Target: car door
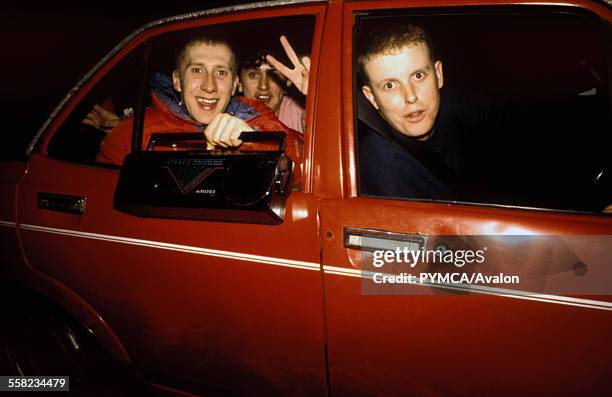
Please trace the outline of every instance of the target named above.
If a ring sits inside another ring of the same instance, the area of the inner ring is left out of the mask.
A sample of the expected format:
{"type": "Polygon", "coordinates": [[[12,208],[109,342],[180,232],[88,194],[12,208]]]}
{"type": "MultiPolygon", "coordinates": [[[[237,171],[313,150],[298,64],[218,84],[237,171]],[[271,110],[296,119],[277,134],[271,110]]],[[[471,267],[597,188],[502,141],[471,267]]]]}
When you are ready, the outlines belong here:
{"type": "MultiPolygon", "coordinates": [[[[323,308],[316,203],[309,184],[291,193],[288,199],[284,221],[279,225],[269,225],[135,217],[113,209],[113,196],[119,175],[119,168],[83,160],[84,136],[80,124],[89,107],[105,99],[95,93],[98,88],[112,83],[129,97],[136,98],[147,65],[146,40],[154,40],[168,32],[244,21],[246,31],[249,24],[264,20],[272,22],[298,16],[305,16],[311,23],[312,76],[316,78],[321,28],[325,7],[316,5],[273,9],[245,6],[239,14],[223,10],[157,23],[133,35],[131,41],[119,46],[59,109],[58,115],[52,118],[30,159],[28,173],[19,188],[19,230],[27,260],[32,267],[82,297],[114,331],[135,366],[151,382],[191,391],[249,394],[254,390],[267,395],[321,395],[326,393],[323,329],[323,308]],[[65,134],[69,139],[59,139],[57,134],[65,134]],[[114,74],[117,68],[129,71],[114,74]]],[[[121,109],[128,115],[138,106],[133,101],[121,109]]],[[[315,98],[308,97],[307,114],[311,116],[315,98]]],[[[306,134],[306,154],[309,149],[310,130],[306,134]]],[[[311,172],[306,166],[303,172],[307,178],[311,172]]],[[[97,147],[87,150],[95,155],[97,147]]]]}
{"type": "MultiPolygon", "coordinates": [[[[612,225],[610,215],[512,205],[376,197],[360,194],[356,104],[361,86],[356,84],[355,43],[348,39],[354,35],[361,17],[401,18],[403,12],[413,23],[434,24],[447,34],[435,34],[438,41],[455,37],[461,44],[449,49],[457,54],[456,62],[464,61],[465,75],[447,65],[445,86],[464,77],[469,84],[483,82],[485,70],[471,67],[466,58],[476,46],[484,58],[486,37],[496,37],[506,26],[493,16],[508,10],[514,23],[526,31],[534,17],[544,33],[564,10],[547,7],[536,8],[461,7],[456,3],[395,2],[344,3],[342,32],[335,32],[337,42],[343,37],[342,62],[329,64],[319,81],[342,80],[342,89],[336,92],[342,101],[325,101],[328,114],[342,115],[336,119],[328,118],[316,127],[342,133],[317,135],[316,154],[322,159],[317,181],[321,187],[320,224],[322,243],[331,388],[334,396],[379,395],[437,396],[442,395],[609,395],[610,364],[604,358],[612,353],[608,335],[612,330],[612,301],[609,294],[612,264],[607,253],[612,225]],[[472,264],[405,260],[404,252],[452,253],[473,251],[472,264]],[[502,284],[482,284],[461,279],[462,275],[476,273],[501,276],[516,275],[518,279],[504,279],[502,284]],[[419,279],[421,273],[436,274],[439,278],[419,279]],[[477,31],[479,23],[493,30],[477,31]]],[[[609,10],[590,3],[579,3],[590,14],[595,25],[612,18],[609,10]]],[[[545,72],[550,76],[558,73],[552,60],[545,72]]],[[[499,83],[511,81],[512,75],[498,74],[499,83]]],[[[517,153],[514,162],[518,170],[522,157],[517,153]]],[[[333,43],[322,51],[339,51],[333,43]]],[[[527,62],[532,67],[539,62],[535,57],[527,62]]],[[[500,43],[498,51],[512,52],[500,43]]]]}

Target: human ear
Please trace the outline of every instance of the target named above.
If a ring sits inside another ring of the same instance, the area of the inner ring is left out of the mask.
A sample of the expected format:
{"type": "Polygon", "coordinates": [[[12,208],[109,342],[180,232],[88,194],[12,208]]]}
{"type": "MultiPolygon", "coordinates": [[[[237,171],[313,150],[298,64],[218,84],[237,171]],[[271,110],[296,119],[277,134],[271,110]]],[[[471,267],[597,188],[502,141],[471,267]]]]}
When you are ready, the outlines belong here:
{"type": "Polygon", "coordinates": [[[443,86],[444,81],[443,76],[443,71],[442,62],[440,61],[436,61],[435,64],[435,71],[437,79],[438,87],[440,90],[443,86]]]}
{"type": "Polygon", "coordinates": [[[180,77],[177,71],[175,69],[172,74],[173,85],[174,89],[178,92],[181,92],[181,86],[180,77]]]}
{"type": "Polygon", "coordinates": [[[372,91],[370,87],[366,85],[365,85],[363,86],[362,87],[362,91],[365,96],[375,109],[379,110],[379,107],[374,96],[372,91]]]}
{"type": "MultiPolygon", "coordinates": [[[[231,95],[233,96],[234,95],[239,84],[239,80],[238,76],[234,76],[233,87],[232,86],[232,91],[231,95]]],[[[242,90],[242,87],[241,88],[242,90]]]]}

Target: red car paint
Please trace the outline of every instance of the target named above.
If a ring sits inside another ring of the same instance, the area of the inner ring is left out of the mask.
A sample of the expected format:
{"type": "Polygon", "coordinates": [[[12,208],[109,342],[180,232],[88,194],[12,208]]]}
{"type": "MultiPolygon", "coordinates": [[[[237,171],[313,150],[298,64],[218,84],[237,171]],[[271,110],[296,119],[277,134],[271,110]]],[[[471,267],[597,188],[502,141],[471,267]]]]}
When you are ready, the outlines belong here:
{"type": "MultiPolygon", "coordinates": [[[[403,8],[525,4],[529,1],[403,1],[331,2],[267,7],[193,18],[148,28],[135,36],[76,92],[46,127],[37,150],[31,153],[27,162],[4,163],[0,182],[2,253],[7,265],[4,277],[45,296],[92,330],[99,344],[120,361],[131,363],[156,387],[170,393],[178,383],[185,393],[210,389],[236,395],[364,396],[369,395],[605,395],[610,393],[612,313],[607,305],[603,309],[498,295],[473,295],[445,294],[374,296],[362,294],[360,279],[349,272],[360,267],[353,250],[344,247],[345,228],[373,229],[415,235],[491,235],[519,229],[522,234],[561,235],[612,235],[611,217],[502,207],[374,199],[359,196],[355,158],[351,40],[354,14],[367,10],[403,8]],[[132,217],[112,209],[113,194],[119,171],[75,164],[47,157],[47,146],[53,134],[88,91],[131,49],[147,38],[181,28],[306,13],[316,17],[307,110],[303,191],[289,195],[285,221],[279,226],[132,217]],[[60,213],[39,209],[36,197],[41,192],[87,197],[85,215],[60,213]],[[164,385],[165,378],[176,382],[164,385]]],[[[572,0],[563,4],[582,7],[612,22],[611,9],[593,2],[572,0]]],[[[610,296],[594,296],[592,301],[612,303],[610,296]]]]}

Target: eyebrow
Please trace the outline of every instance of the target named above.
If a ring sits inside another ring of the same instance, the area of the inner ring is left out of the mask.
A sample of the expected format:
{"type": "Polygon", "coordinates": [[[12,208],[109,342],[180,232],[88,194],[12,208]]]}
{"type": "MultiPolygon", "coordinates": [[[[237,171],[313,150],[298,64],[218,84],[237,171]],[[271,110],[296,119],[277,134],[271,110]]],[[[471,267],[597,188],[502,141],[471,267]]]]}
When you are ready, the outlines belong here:
{"type": "MultiPolygon", "coordinates": [[[[430,73],[436,69],[430,64],[427,65],[419,68],[418,68],[411,72],[409,76],[412,76],[417,73],[421,72],[421,73],[425,72],[430,73]]],[[[373,84],[377,85],[382,85],[388,82],[393,81],[399,81],[398,79],[394,77],[389,77],[391,78],[387,78],[383,79],[376,83],[373,84]]]]}
{"type": "MultiPolygon", "coordinates": [[[[435,70],[435,66],[431,63],[427,63],[426,65],[419,67],[410,72],[410,75],[413,75],[414,73],[427,71],[428,72],[435,70]]],[[[386,78],[385,81],[388,80],[395,80],[395,78],[386,78]]]]}
{"type": "Polygon", "coordinates": [[[411,75],[414,75],[415,73],[422,72],[430,72],[434,69],[431,64],[429,64],[423,67],[419,68],[418,68],[411,73],[411,75]]]}
{"type": "MultiPolygon", "coordinates": [[[[189,67],[190,66],[198,66],[205,67],[206,65],[206,64],[199,62],[190,62],[186,65],[189,67]]],[[[232,69],[231,66],[224,65],[218,64],[212,65],[213,67],[214,68],[219,68],[232,69]]]]}

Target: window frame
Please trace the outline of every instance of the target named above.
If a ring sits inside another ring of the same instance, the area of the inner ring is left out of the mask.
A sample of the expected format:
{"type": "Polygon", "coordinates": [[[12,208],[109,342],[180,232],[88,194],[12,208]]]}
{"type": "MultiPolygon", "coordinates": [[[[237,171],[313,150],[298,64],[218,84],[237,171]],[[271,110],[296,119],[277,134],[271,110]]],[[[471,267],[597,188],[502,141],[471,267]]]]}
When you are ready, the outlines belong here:
{"type": "MultiPolygon", "coordinates": [[[[381,200],[392,200],[386,202],[411,202],[428,204],[457,205],[475,207],[504,209],[582,215],[610,216],[611,214],[578,210],[549,208],[477,202],[473,201],[441,200],[378,196],[362,194],[359,182],[359,158],[357,137],[358,115],[356,90],[359,89],[355,51],[356,45],[354,30],[358,18],[363,15],[399,11],[408,15],[432,15],[446,13],[450,13],[454,16],[464,13],[492,13],[503,11],[517,10],[518,13],[527,14],[530,7],[537,8],[541,14],[549,8],[559,12],[566,10],[576,14],[580,13],[608,24],[612,23],[612,11],[600,5],[584,0],[576,0],[571,4],[561,4],[550,1],[534,3],[523,1],[508,3],[501,1],[485,1],[476,5],[465,1],[455,1],[441,0],[434,5],[425,1],[410,2],[403,0],[393,3],[378,1],[347,5],[344,10],[345,16],[343,29],[345,36],[352,38],[345,53],[344,61],[345,65],[351,65],[351,73],[344,73],[343,90],[343,101],[344,111],[353,116],[346,121],[343,143],[346,150],[343,151],[343,164],[349,170],[346,174],[348,189],[348,197],[381,200]]],[[[609,100],[612,107],[612,75],[608,75],[608,92],[609,100]]],[[[608,70],[610,67],[610,48],[608,48],[608,70]]]]}
{"type": "MultiPolygon", "coordinates": [[[[26,151],[27,158],[37,154],[49,157],[48,148],[49,142],[74,110],[98,83],[118,63],[141,45],[145,45],[148,40],[172,32],[228,23],[245,23],[262,19],[309,15],[314,17],[314,27],[311,48],[311,62],[310,81],[316,81],[317,77],[322,34],[326,9],[325,2],[320,1],[296,0],[284,1],[280,0],[272,2],[247,4],[213,9],[157,20],[141,27],[125,38],[93,67],[68,93],[52,112],[32,140],[26,151]]],[[[315,100],[315,96],[313,92],[305,98],[306,126],[304,133],[303,172],[303,185],[302,192],[312,192],[312,161],[314,136],[313,132],[315,100]]],[[[101,163],[91,163],[86,165],[119,171],[120,167],[101,163]]],[[[85,165],[79,163],[63,160],[76,165],[85,165]]]]}

